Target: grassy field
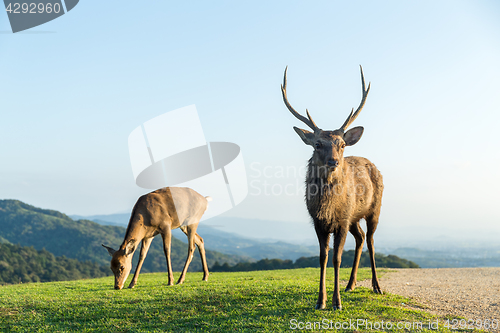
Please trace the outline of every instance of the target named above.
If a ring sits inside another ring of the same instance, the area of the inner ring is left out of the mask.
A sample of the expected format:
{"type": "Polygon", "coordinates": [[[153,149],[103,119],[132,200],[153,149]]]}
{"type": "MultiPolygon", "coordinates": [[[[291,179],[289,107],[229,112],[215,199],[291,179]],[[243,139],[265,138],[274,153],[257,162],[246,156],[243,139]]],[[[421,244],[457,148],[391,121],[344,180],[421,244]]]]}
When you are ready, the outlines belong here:
{"type": "MultiPolygon", "coordinates": [[[[208,282],[201,282],[202,273],[188,273],[184,285],[166,286],[166,275],[162,273],[141,275],[136,289],[113,290],[113,277],[65,282],[24,284],[0,287],[0,332],[228,332],[276,332],[287,331],[328,332],[401,332],[405,331],[440,332],[452,332],[443,326],[445,318],[432,316],[421,310],[418,305],[406,298],[394,295],[378,295],[365,288],[358,288],[353,292],[341,294],[344,310],[333,312],[330,301],[326,310],[313,310],[318,294],[319,269],[308,268],[291,270],[224,273],[212,273],[208,282]],[[396,325],[410,325],[421,321],[423,328],[398,329],[396,325]],[[356,325],[363,320],[373,328],[356,325]],[[438,320],[439,328],[427,328],[430,322],[434,325],[438,320]],[[388,330],[389,323],[394,326],[388,330]]],[[[333,269],[329,269],[328,289],[330,300],[333,289],[333,269]]],[[[358,280],[371,278],[369,269],[360,269],[358,280]]],[[[350,270],[342,269],[340,278],[348,280],[350,270]]],[[[387,270],[380,270],[382,274],[387,270]]]]}

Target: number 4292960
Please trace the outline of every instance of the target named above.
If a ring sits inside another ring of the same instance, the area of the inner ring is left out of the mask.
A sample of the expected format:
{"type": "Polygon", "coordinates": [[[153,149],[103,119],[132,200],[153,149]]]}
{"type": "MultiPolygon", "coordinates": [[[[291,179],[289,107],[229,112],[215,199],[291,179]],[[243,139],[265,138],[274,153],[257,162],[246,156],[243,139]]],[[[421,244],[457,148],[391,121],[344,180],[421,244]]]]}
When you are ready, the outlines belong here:
{"type": "Polygon", "coordinates": [[[7,7],[6,6],[6,11],[10,14],[19,14],[24,13],[22,14],[30,13],[28,14],[54,13],[58,14],[61,10],[61,5],[58,3],[45,3],[47,4],[41,3],[9,3],[7,7]]]}
{"type": "Polygon", "coordinates": [[[494,329],[498,329],[499,325],[499,321],[496,319],[475,320],[457,319],[446,319],[443,326],[449,329],[494,329]]]}

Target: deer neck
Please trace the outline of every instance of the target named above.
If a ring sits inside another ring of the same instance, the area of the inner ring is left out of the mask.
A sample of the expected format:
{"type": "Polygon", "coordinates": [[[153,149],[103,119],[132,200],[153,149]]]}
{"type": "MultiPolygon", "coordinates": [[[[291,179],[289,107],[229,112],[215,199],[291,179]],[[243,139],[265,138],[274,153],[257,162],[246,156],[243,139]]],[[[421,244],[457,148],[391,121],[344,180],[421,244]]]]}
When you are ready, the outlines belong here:
{"type": "Polygon", "coordinates": [[[145,230],[142,219],[136,219],[132,221],[131,220],[127,228],[123,243],[120,247],[122,250],[131,242],[135,243],[134,244],[139,242],[144,238],[145,234],[145,230]]]}
{"type": "Polygon", "coordinates": [[[306,204],[309,212],[315,221],[319,221],[328,225],[338,220],[342,213],[345,200],[345,193],[346,181],[344,165],[342,160],[335,173],[329,172],[323,172],[319,166],[319,173],[318,168],[310,159],[306,180],[306,204]]]}

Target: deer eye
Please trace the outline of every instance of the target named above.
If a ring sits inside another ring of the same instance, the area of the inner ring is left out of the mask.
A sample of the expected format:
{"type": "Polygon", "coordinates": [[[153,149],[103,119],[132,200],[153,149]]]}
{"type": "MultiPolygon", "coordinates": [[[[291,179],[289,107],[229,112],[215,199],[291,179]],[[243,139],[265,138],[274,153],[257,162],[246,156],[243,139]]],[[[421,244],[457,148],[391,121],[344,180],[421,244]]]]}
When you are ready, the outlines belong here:
{"type": "Polygon", "coordinates": [[[124,270],[124,266],[120,266],[119,270],[120,268],[120,271],[122,271],[124,270]]]}
{"type": "Polygon", "coordinates": [[[342,149],[346,147],[346,144],[345,143],[341,145],[341,147],[342,149]]]}
{"type": "Polygon", "coordinates": [[[316,142],[315,144],[315,148],[318,149],[320,149],[322,145],[321,144],[320,142],[316,142]]]}

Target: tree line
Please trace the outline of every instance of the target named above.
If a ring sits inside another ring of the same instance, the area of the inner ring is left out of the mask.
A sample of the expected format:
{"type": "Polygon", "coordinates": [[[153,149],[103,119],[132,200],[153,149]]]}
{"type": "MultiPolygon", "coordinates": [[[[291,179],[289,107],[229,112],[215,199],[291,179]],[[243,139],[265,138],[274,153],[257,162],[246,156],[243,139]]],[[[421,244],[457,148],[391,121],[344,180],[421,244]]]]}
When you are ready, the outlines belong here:
{"type": "MultiPolygon", "coordinates": [[[[263,259],[256,262],[241,262],[231,266],[227,263],[221,264],[217,262],[211,267],[211,272],[227,272],[244,271],[265,270],[288,269],[314,267],[319,267],[319,256],[315,256],[311,257],[304,257],[298,258],[294,263],[292,260],[272,259],[263,259]]],[[[380,268],[420,268],[417,264],[411,261],[392,255],[375,254],[376,266],[380,268]]],[[[350,250],[348,251],[344,251],[342,257],[341,268],[347,268],[352,267],[355,250],[350,250]]],[[[369,253],[366,250],[361,256],[359,267],[370,267],[369,253]]],[[[330,259],[327,267],[333,267],[332,261],[330,259]]],[[[329,257],[333,257],[333,250],[330,250],[329,257]]]]}
{"type": "Polygon", "coordinates": [[[5,244],[0,243],[0,284],[13,284],[33,282],[38,282],[61,281],[102,277],[111,275],[111,271],[108,266],[100,265],[94,262],[89,261],[81,262],[75,259],[71,259],[64,256],[57,257],[45,249],[37,250],[32,247],[23,247],[19,245],[5,244]]]}

